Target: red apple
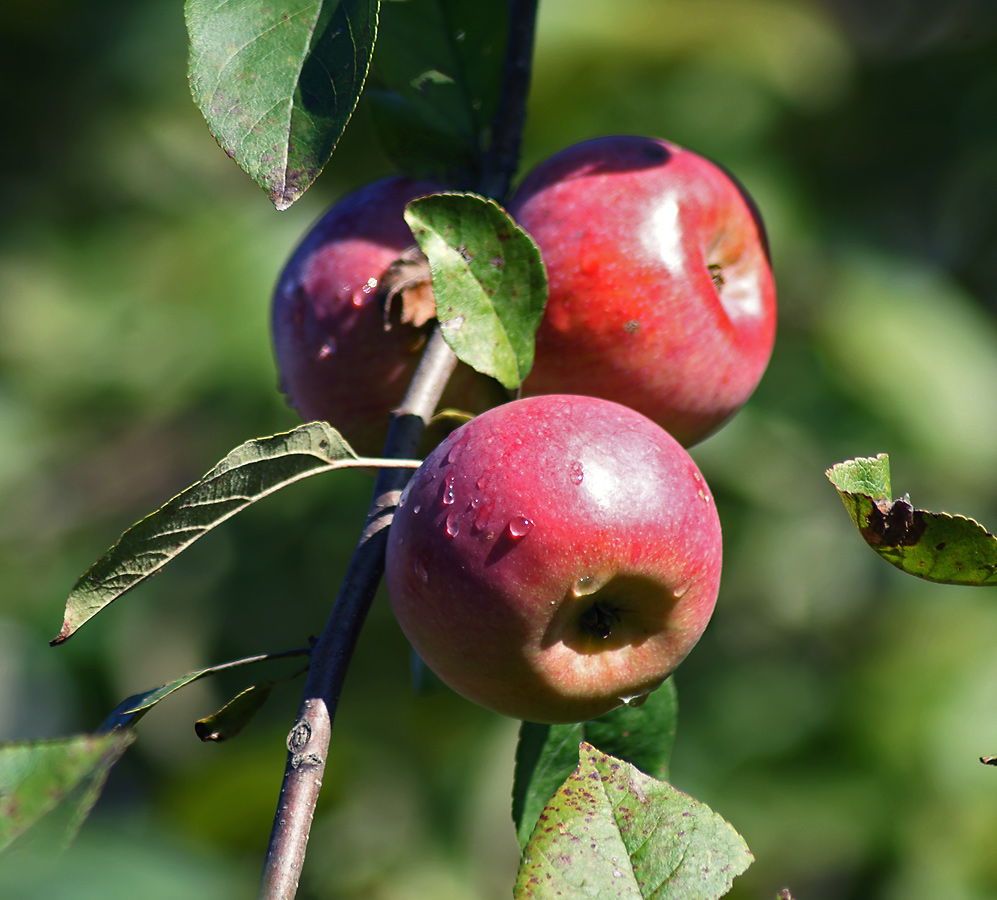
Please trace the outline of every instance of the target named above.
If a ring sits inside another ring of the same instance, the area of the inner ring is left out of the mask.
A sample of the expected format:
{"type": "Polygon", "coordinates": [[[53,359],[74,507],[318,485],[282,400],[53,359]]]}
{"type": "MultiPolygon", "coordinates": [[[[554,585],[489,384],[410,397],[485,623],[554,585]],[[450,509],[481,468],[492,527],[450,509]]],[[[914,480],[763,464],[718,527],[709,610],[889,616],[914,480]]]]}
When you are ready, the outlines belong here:
{"type": "Polygon", "coordinates": [[[715,430],[744,404],[763,375],[773,348],[776,320],[775,292],[765,234],[758,211],[742,187],[724,170],[693,152],[661,140],[629,136],[612,136],[586,141],[559,152],[530,173],[510,200],[509,212],[538,243],[549,277],[549,302],[537,336],[536,361],[522,391],[526,395],[566,392],[610,398],[645,413],[688,447],[715,430]]]}
{"type": "MultiPolygon", "coordinates": [[[[442,189],[432,184],[401,177],[391,177],[368,185],[338,202],[311,228],[288,261],[274,291],[271,326],[281,388],[304,421],[326,420],[336,427],[360,454],[379,456],[387,433],[390,412],[401,402],[418,362],[426,337],[425,328],[401,320],[401,303],[395,302],[386,316],[382,282],[385,270],[416,242],[402,216],[408,201],[442,189]]],[[[494,386],[462,364],[452,377],[441,404],[476,412],[494,403],[494,386]]]]}
{"type": "Polygon", "coordinates": [[[476,703],[509,716],[539,722],[573,722],[592,718],[626,702],[635,703],[662,683],[694,646],[711,616],[719,586],[722,550],[720,524],[710,491],[691,457],[669,434],[641,414],[614,402],[583,396],[547,395],[513,401],[485,412],[452,432],[426,459],[404,490],[388,535],[386,578],[390,601],[402,629],[423,661],[448,685],[476,703]]]}

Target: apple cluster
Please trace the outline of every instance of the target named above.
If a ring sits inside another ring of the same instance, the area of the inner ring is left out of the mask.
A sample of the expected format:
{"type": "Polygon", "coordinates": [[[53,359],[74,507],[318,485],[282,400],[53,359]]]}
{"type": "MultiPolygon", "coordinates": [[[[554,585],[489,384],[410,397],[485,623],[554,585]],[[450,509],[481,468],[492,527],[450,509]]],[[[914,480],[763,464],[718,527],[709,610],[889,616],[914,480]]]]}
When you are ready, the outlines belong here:
{"type": "MultiPolygon", "coordinates": [[[[460,363],[442,400],[473,415],[430,453],[404,490],[387,537],[386,578],[390,601],[403,631],[426,665],[455,690],[491,710],[535,722],[571,722],[595,717],[623,703],[636,704],[673,672],[705,630],[717,599],[722,557],[720,523],[708,485],[686,449],[721,427],[750,397],[767,366],[775,338],[775,290],[764,229],[757,208],[741,185],[721,167],[678,145],[651,138],[616,136],[585,141],[559,152],[526,175],[506,209],[537,244],[548,275],[548,302],[537,334],[534,366],[515,399],[496,406],[492,381],[460,363]]],[[[445,188],[395,176],[369,185],[338,203],[311,229],[288,262],[276,287],[271,320],[281,386],[304,420],[327,419],[364,455],[376,454],[413,373],[432,313],[430,288],[403,275],[413,239],[402,216],[406,202],[445,188]]]]}

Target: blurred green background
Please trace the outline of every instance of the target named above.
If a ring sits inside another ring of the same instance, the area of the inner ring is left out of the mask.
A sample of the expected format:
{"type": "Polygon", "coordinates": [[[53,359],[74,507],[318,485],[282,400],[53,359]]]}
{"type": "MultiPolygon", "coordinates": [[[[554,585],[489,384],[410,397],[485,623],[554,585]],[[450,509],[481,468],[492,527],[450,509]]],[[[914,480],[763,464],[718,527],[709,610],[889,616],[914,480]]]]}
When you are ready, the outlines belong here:
{"type": "MultiPolygon", "coordinates": [[[[724,162],[753,192],[768,222],[780,293],[781,330],[770,369],[753,400],[729,426],[693,451],[716,494],[726,534],[725,575],[717,613],[703,641],[677,674],[681,710],[672,781],[728,817],[758,858],[730,896],[767,899],[788,884],[799,900],[973,900],[997,896],[997,773],[977,759],[997,752],[997,607],[990,592],[924,584],[898,573],[864,547],[823,472],[840,459],[890,452],[896,489],[921,507],[962,513],[997,527],[997,8],[987,0],[543,0],[524,166],[587,136],[621,131],[666,137],[724,162]]],[[[69,587],[125,528],[201,475],[234,444],[297,424],[278,394],[267,329],[269,290],[300,233],[340,194],[386,172],[362,107],[327,170],[301,203],[280,214],[214,143],[188,94],[181,0],[41,1],[7,7],[2,20],[5,195],[0,224],[0,740],[50,737],[94,728],[121,699],[208,663],[299,645],[321,629],[365,510],[370,480],[350,473],[306,481],[234,519],[57,650],[50,649],[69,587]]],[[[508,804],[516,726],[448,694],[412,697],[407,649],[382,596],[371,615],[346,686],[301,897],[391,900],[509,897],[517,858],[508,804]]],[[[192,686],[150,713],[77,843],[58,860],[30,842],[0,858],[0,897],[73,898],[252,896],[260,872],[301,682],[281,688],[258,722],[232,744],[201,746],[191,726],[246,684],[247,673],[192,686]]]]}

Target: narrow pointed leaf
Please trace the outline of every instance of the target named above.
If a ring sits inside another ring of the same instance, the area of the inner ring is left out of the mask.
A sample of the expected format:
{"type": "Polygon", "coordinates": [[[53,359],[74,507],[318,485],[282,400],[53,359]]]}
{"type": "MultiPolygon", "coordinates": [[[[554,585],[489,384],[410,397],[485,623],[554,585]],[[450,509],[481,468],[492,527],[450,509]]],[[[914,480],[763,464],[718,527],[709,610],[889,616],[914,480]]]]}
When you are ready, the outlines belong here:
{"type": "Polygon", "coordinates": [[[416,468],[418,460],[374,460],[358,457],[337,431],[323,422],[313,422],[274,436],[252,440],[234,449],[200,480],[124,533],[115,545],[79,579],[68,597],[63,627],[51,644],[61,643],[106,606],[153,575],[202,536],[248,506],[282,488],[310,476],[345,467],[390,465],[416,468]]]}
{"type": "Polygon", "coordinates": [[[99,796],[111,769],[134,739],[134,733],[126,730],[112,734],[82,735],[56,740],[0,744],[0,850],[58,808],[61,813],[57,829],[60,841],[67,842],[73,838],[99,796]]]}
{"type": "Polygon", "coordinates": [[[889,458],[885,453],[873,458],[860,458],[840,463],[827,470],[826,475],[838,491],[847,511],[867,543],[881,556],[902,571],[932,582],[974,586],[997,585],[997,538],[976,521],[959,515],[929,512],[914,508],[907,497],[894,501],[891,496],[889,458]]]}
{"type": "Polygon", "coordinates": [[[525,848],[540,815],[552,796],[578,765],[578,745],[584,741],[635,766],[647,774],[659,779],[666,779],[676,732],[677,700],[673,679],[669,678],[660,688],[649,695],[647,701],[638,707],[622,706],[596,719],[576,724],[545,725],[523,722],[517,747],[513,799],[513,816],[520,847],[525,848]]]}
{"type": "Polygon", "coordinates": [[[286,657],[306,655],[310,652],[304,648],[272,654],[262,654],[208,667],[191,672],[175,680],[150,690],[138,693],[125,699],[109,714],[99,728],[99,732],[109,732],[133,726],[153,707],[172,693],[202,678],[235,668],[286,657]]]}
{"type": "Polygon", "coordinates": [[[546,806],[523,854],[514,894],[516,900],[544,900],[562,897],[589,897],[596,898],[639,897],[660,900],[715,900],[728,892],[734,879],[748,868],[753,858],[741,836],[722,817],[692,798],[583,742],[578,767],[546,806]]]}
{"type": "Polygon", "coordinates": [[[217,712],[196,722],[195,731],[201,742],[220,742],[236,736],[243,730],[262,708],[270,697],[275,686],[275,682],[268,680],[262,683],[252,686],[241,692],[217,712]]]}
{"type": "Polygon", "coordinates": [[[376,36],[378,0],[277,0],[244,0],[238,3],[219,3],[212,0],[187,0],[185,8],[189,40],[189,79],[192,93],[219,145],[267,192],[277,209],[286,209],[311,185],[329,159],[355,109],[367,75],[376,36]]]}
{"type": "Polygon", "coordinates": [[[547,293],[546,274],[536,245],[498,204],[474,194],[448,193],[424,197],[408,204],[405,218],[430,265],[437,314],[444,338],[459,358],[480,372],[496,378],[508,389],[516,389],[532,368],[536,330],[543,315],[547,293]]]}

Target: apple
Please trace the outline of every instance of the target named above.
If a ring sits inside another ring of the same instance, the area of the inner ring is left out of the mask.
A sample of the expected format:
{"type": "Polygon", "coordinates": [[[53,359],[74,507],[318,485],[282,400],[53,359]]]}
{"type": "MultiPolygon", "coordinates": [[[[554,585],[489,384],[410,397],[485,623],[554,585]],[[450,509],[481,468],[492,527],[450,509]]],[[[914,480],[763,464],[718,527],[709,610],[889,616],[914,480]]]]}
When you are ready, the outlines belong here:
{"type": "Polygon", "coordinates": [[[516,400],[488,410],[453,431],[430,453],[404,489],[387,536],[386,581],[390,602],[402,630],[426,665],[454,690],[482,706],[515,718],[548,723],[584,721],[625,703],[637,704],[670,674],[695,645],[710,619],[719,587],[722,551],[720,523],[710,490],[688,452],[663,429],[638,412],[609,400],[573,395],[546,395],[516,400]]]}
{"type": "Polygon", "coordinates": [[[717,429],[743,405],[758,384],[772,352],[776,327],[775,290],[765,232],[757,208],[745,191],[726,171],[695,153],[662,140],[631,136],[609,136],[578,143],[545,160],[526,177],[509,202],[508,211],[538,244],[549,278],[549,301],[537,337],[535,364],[523,387],[523,395],[568,392],[614,399],[643,412],[688,447],[717,429]]]}
{"type": "MultiPolygon", "coordinates": [[[[416,243],[403,217],[405,205],[411,200],[441,190],[436,185],[403,177],[391,177],[370,184],[342,199],[323,215],[300,242],[279,277],[272,300],[271,331],[281,387],[304,421],[325,420],[337,428],[358,452],[366,456],[379,456],[388,430],[390,411],[399,405],[410,382],[426,339],[425,320],[433,315],[431,290],[424,284],[423,316],[404,315],[400,299],[386,306],[384,283],[386,271],[416,243]]],[[[494,404],[495,386],[468,367],[460,364],[451,379],[440,405],[475,412],[494,404]]]]}

